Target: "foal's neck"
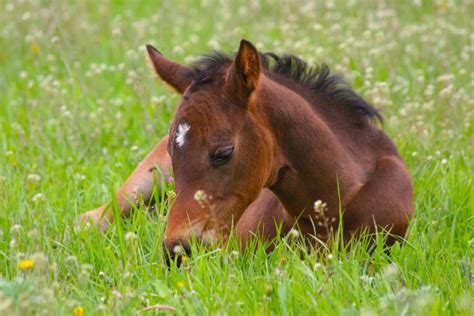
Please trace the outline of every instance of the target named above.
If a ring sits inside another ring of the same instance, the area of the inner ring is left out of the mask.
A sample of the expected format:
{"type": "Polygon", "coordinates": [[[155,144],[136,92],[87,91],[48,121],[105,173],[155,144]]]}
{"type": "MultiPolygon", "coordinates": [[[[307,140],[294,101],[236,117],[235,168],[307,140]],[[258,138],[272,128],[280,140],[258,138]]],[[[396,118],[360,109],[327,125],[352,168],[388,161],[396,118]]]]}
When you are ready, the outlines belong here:
{"type": "Polygon", "coordinates": [[[351,191],[353,187],[357,185],[357,181],[346,175],[346,171],[352,167],[353,163],[336,137],[325,121],[318,116],[310,103],[296,92],[263,76],[258,94],[258,101],[269,128],[274,136],[275,144],[275,163],[279,172],[276,182],[270,187],[293,216],[312,216],[314,201],[321,200],[327,204],[331,216],[335,216],[343,199],[340,199],[341,194],[351,191]]]}

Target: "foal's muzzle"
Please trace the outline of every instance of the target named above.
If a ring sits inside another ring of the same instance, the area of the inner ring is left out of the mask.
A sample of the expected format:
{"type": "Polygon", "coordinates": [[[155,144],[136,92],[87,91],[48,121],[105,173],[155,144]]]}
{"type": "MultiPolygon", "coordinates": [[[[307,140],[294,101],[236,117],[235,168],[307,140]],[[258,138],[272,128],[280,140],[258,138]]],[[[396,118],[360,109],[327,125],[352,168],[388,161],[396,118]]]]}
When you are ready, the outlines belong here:
{"type": "Polygon", "coordinates": [[[181,265],[183,257],[191,255],[191,250],[190,245],[188,241],[182,238],[175,239],[165,239],[162,244],[166,263],[170,267],[174,261],[178,267],[181,265]]]}

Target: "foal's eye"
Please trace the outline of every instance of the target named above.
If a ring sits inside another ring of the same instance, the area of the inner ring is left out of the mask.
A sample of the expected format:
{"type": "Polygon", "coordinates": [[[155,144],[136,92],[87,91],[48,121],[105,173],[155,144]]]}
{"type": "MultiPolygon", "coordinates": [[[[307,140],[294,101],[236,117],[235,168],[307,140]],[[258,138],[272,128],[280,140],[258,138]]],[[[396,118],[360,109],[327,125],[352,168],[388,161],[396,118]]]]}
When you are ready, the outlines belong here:
{"type": "Polygon", "coordinates": [[[227,163],[231,158],[234,150],[234,146],[225,146],[227,147],[222,147],[217,149],[210,157],[210,162],[212,166],[216,167],[227,163]]]}

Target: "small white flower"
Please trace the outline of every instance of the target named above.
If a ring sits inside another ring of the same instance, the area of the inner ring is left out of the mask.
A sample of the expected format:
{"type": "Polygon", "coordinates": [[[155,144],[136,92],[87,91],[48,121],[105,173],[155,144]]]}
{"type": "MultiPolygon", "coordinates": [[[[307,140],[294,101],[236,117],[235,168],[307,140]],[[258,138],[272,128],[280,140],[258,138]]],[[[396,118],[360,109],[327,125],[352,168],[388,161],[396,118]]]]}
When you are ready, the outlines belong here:
{"type": "Polygon", "coordinates": [[[33,228],[35,229],[29,230],[27,234],[28,238],[33,239],[35,239],[39,237],[39,233],[37,229],[33,228]]]}
{"type": "Polygon", "coordinates": [[[300,235],[299,231],[297,229],[293,228],[292,228],[288,234],[288,235],[290,238],[291,239],[297,239],[300,235]]]}
{"type": "Polygon", "coordinates": [[[282,277],[284,273],[284,272],[281,268],[277,267],[276,269],[275,267],[275,275],[279,277],[282,277]]]}
{"type": "Polygon", "coordinates": [[[120,37],[122,34],[122,32],[120,28],[117,27],[112,30],[112,35],[115,37],[120,37]]]}
{"type": "Polygon", "coordinates": [[[220,46],[217,40],[213,39],[211,39],[208,43],[208,45],[211,49],[216,50],[218,50],[220,46]]]}
{"type": "Polygon", "coordinates": [[[317,200],[314,204],[314,209],[316,213],[322,213],[324,212],[327,205],[327,204],[321,201],[322,200],[317,200]]]}
{"type": "Polygon", "coordinates": [[[151,102],[155,104],[159,104],[163,102],[165,100],[165,96],[161,96],[157,97],[158,96],[154,96],[151,98],[151,102]]]}
{"type": "Polygon", "coordinates": [[[317,200],[316,202],[315,200],[314,207],[315,209],[319,209],[321,207],[322,203],[322,202],[321,200],[317,200]]]}
{"type": "Polygon", "coordinates": [[[184,54],[184,50],[181,46],[177,45],[178,46],[173,47],[173,54],[177,55],[181,55],[184,54]]]}
{"type": "Polygon", "coordinates": [[[112,294],[116,296],[117,298],[121,299],[123,298],[122,294],[118,291],[119,290],[113,289],[112,294]]]}
{"type": "Polygon", "coordinates": [[[66,259],[66,261],[70,264],[74,264],[75,266],[78,262],[78,261],[76,256],[68,256],[66,259]]]}
{"type": "Polygon", "coordinates": [[[26,11],[28,12],[24,12],[22,16],[22,20],[26,21],[30,19],[31,15],[30,12],[26,11]]]}
{"type": "Polygon", "coordinates": [[[62,116],[66,118],[68,118],[72,117],[71,113],[68,110],[66,105],[62,105],[60,109],[61,116],[62,116]]]}
{"type": "Polygon", "coordinates": [[[384,278],[391,279],[393,279],[397,277],[399,273],[399,268],[395,263],[391,263],[384,267],[383,272],[384,278]]]}
{"type": "Polygon", "coordinates": [[[37,202],[45,200],[44,195],[42,193],[38,193],[34,195],[32,199],[33,202],[37,202]]]}
{"type": "Polygon", "coordinates": [[[12,234],[18,232],[22,227],[21,225],[17,224],[13,225],[10,228],[10,234],[12,234]]]}
{"type": "Polygon", "coordinates": [[[374,281],[374,277],[367,275],[363,275],[361,276],[360,277],[361,281],[365,282],[363,283],[372,284],[374,281]]]}
{"type": "Polygon", "coordinates": [[[173,253],[177,255],[181,255],[185,254],[183,247],[180,245],[176,245],[175,247],[174,245],[173,252],[173,253]]]}
{"type": "Polygon", "coordinates": [[[36,174],[30,174],[29,176],[28,174],[27,180],[28,182],[33,183],[37,183],[41,180],[41,176],[40,176],[36,174]]]}
{"type": "Polygon", "coordinates": [[[125,235],[125,241],[128,241],[126,242],[131,241],[137,239],[137,235],[135,233],[131,232],[127,232],[125,235]]]}
{"type": "Polygon", "coordinates": [[[196,56],[189,55],[185,57],[184,60],[185,64],[191,64],[195,62],[197,58],[196,56]]]}
{"type": "Polygon", "coordinates": [[[194,199],[198,202],[202,202],[206,199],[206,195],[204,191],[202,190],[198,190],[195,192],[194,199]]]}

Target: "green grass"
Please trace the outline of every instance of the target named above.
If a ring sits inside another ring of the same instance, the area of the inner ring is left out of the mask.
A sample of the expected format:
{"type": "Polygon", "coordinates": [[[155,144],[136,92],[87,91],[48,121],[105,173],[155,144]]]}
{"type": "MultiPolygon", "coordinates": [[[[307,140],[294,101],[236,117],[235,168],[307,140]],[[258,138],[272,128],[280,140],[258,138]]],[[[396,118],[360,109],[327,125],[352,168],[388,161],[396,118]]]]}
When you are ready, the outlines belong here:
{"type": "Polygon", "coordinates": [[[247,6],[239,1],[224,5],[217,1],[168,1],[158,4],[152,1],[0,1],[0,315],[69,314],[79,305],[89,314],[133,314],[145,307],[159,303],[176,307],[176,314],[382,314],[397,315],[470,314],[474,309],[472,280],[474,265],[473,115],[474,109],[472,1],[386,1],[337,1],[333,5],[308,5],[306,1],[247,6]],[[233,52],[243,36],[263,50],[298,54],[313,63],[327,62],[334,71],[345,76],[359,93],[383,110],[386,121],[384,128],[396,142],[411,171],[415,185],[415,215],[404,247],[396,246],[388,256],[379,245],[370,255],[360,243],[349,255],[335,249],[331,259],[324,263],[315,253],[307,253],[303,247],[280,242],[273,253],[236,254],[228,250],[195,250],[196,255],[183,268],[167,270],[160,250],[168,205],[161,203],[156,216],[149,216],[142,206],[130,220],[116,222],[105,235],[96,230],[73,232],[74,219],[81,213],[109,200],[117,187],[166,132],[179,98],[155,80],[144,54],[144,44],[151,43],[171,58],[184,63],[214,48],[233,52]],[[34,269],[22,271],[16,266],[24,259],[34,259],[34,269]]]}

